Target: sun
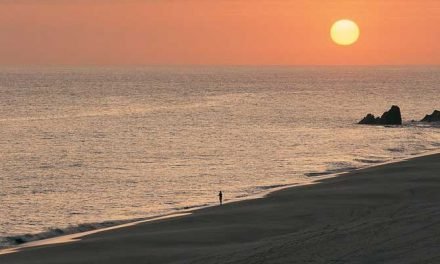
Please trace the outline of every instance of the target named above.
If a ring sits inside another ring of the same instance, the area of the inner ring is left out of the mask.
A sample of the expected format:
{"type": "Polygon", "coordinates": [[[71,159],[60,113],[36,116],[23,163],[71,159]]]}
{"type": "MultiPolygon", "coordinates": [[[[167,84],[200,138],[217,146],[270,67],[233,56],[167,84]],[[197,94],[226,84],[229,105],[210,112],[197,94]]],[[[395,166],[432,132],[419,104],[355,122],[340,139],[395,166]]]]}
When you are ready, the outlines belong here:
{"type": "Polygon", "coordinates": [[[342,19],[337,21],[332,25],[330,33],[332,39],[336,44],[346,46],[351,45],[357,42],[359,38],[360,34],[360,30],[358,26],[354,21],[346,19],[342,19]]]}

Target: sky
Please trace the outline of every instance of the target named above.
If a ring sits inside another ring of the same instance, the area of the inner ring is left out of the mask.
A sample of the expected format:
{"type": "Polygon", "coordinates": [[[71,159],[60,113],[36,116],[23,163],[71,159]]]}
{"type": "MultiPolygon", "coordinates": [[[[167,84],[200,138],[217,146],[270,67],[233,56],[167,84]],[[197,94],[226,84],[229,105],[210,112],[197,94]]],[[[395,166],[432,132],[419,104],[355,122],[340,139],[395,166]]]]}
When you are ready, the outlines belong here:
{"type": "Polygon", "coordinates": [[[413,65],[440,65],[440,0],[435,0],[0,0],[0,65],[7,65],[413,65]],[[338,46],[330,39],[330,27],[336,20],[344,18],[354,20],[360,27],[361,34],[358,42],[351,46],[338,46]]]}

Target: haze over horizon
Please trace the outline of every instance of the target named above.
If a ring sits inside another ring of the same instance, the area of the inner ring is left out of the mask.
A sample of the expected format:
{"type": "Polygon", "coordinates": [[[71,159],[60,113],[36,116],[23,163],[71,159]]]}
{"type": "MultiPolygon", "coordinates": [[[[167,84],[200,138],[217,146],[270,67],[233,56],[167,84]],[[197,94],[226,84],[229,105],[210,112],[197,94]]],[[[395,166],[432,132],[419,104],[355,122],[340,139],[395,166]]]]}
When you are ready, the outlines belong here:
{"type": "Polygon", "coordinates": [[[415,1],[393,0],[388,1],[340,0],[329,1],[239,0],[208,1],[196,0],[181,1],[165,0],[154,1],[144,0],[119,1],[113,0],[97,0],[93,1],[77,0],[20,0],[16,1],[0,1],[0,26],[2,34],[0,41],[0,65],[436,65],[440,64],[440,52],[437,48],[440,38],[440,9],[436,0],[415,1]],[[329,35],[330,26],[337,20],[344,18],[352,19],[359,25],[361,33],[359,41],[352,46],[342,47],[334,44],[329,35]]]}

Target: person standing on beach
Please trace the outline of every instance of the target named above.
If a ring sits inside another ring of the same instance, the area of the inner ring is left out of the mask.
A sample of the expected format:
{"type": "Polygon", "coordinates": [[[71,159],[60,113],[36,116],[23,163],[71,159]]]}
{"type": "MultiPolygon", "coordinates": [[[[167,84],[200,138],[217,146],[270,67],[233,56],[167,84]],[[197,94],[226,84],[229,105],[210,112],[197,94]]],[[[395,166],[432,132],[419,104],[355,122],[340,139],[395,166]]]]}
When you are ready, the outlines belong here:
{"type": "Polygon", "coordinates": [[[218,195],[219,199],[220,206],[221,204],[222,206],[223,196],[222,191],[220,191],[218,195]]]}

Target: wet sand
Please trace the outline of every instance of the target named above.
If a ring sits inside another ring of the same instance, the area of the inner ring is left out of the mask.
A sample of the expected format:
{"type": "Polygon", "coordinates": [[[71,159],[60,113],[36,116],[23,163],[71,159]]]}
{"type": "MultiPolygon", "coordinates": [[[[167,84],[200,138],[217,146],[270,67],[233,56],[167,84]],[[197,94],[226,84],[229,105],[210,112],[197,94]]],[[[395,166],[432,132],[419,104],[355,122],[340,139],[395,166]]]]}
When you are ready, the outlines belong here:
{"type": "Polygon", "coordinates": [[[88,235],[75,242],[27,248],[19,252],[0,256],[0,263],[143,263],[440,263],[440,153],[356,171],[322,181],[318,184],[294,187],[272,193],[265,198],[238,202],[199,210],[189,215],[148,222],[88,235]]]}

